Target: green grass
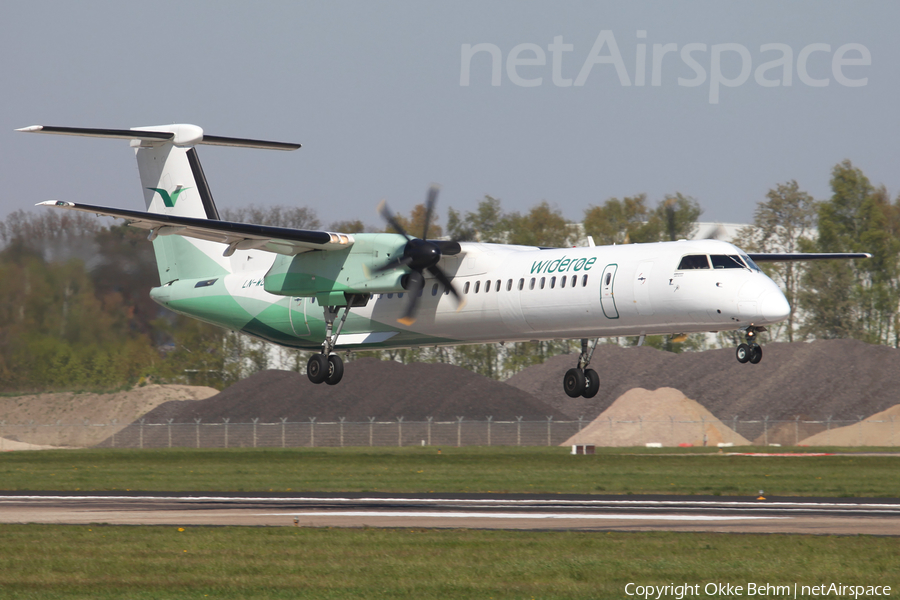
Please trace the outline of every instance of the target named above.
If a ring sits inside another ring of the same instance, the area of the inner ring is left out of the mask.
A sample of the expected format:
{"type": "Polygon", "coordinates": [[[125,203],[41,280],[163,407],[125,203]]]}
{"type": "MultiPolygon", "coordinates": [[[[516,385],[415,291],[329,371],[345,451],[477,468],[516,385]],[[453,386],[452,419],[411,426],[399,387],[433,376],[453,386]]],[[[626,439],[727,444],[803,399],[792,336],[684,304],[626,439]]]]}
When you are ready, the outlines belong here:
{"type": "Polygon", "coordinates": [[[519,532],[470,530],[241,528],[86,526],[4,525],[0,527],[0,595],[4,598],[350,598],[531,599],[623,598],[627,582],[662,585],[674,583],[701,584],[720,582],[746,586],[747,582],[779,585],[836,583],[892,586],[892,594],[900,587],[900,547],[893,538],[817,536],[656,533],[519,532]]]}
{"type": "Polygon", "coordinates": [[[231,450],[64,450],[0,453],[0,489],[79,491],[122,490],[140,491],[335,492],[483,493],[490,492],[542,493],[756,495],[760,489],[773,496],[900,497],[900,479],[896,475],[900,457],[858,456],[767,458],[713,455],[700,449],[651,451],[609,450],[594,456],[571,456],[566,448],[443,448],[439,455],[436,448],[237,449],[231,450]]]}

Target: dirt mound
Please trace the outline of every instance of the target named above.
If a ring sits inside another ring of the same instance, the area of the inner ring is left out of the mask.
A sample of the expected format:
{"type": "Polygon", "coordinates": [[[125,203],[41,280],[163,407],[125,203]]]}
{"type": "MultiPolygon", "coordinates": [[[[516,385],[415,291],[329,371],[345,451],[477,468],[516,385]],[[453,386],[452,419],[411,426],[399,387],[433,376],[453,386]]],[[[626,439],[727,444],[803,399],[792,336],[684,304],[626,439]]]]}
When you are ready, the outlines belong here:
{"type": "Polygon", "coordinates": [[[835,428],[827,429],[800,441],[800,445],[817,446],[893,446],[900,445],[900,403],[884,411],[872,415],[853,424],[835,428]]]}
{"type": "Polygon", "coordinates": [[[196,402],[170,402],[159,406],[145,416],[146,422],[158,422],[193,423],[195,418],[210,422],[229,418],[231,423],[248,422],[257,417],[262,422],[277,422],[281,419],[304,422],[313,416],[319,421],[335,421],[344,416],[347,421],[392,420],[402,416],[407,421],[425,421],[429,416],[437,420],[455,420],[458,415],[470,420],[482,420],[491,415],[496,421],[522,416],[527,420],[545,420],[549,415],[559,419],[563,413],[519,389],[449,364],[416,363],[405,365],[400,363],[366,358],[346,363],[343,380],[338,386],[313,385],[304,374],[287,371],[263,371],[235,384],[214,397],[196,402]]]}
{"type": "Polygon", "coordinates": [[[127,426],[137,418],[161,404],[173,400],[194,401],[210,397],[218,393],[215,389],[207,387],[179,385],[148,385],[130,390],[112,393],[78,393],[70,392],[0,397],[0,435],[9,441],[54,446],[85,446],[92,445],[127,426]]]}
{"type": "Polygon", "coordinates": [[[728,423],[735,415],[740,419],[763,419],[793,421],[797,415],[803,420],[847,419],[856,420],[858,414],[870,415],[896,404],[896,390],[900,388],[900,353],[897,349],[866,344],[855,340],[822,340],[809,343],[765,343],[763,361],[757,365],[737,363],[732,348],[694,353],[673,354],[646,347],[623,348],[612,344],[598,346],[591,365],[601,377],[601,391],[594,399],[571,399],[562,391],[562,376],[576,361],[576,355],[558,356],[509,378],[507,383],[532,394],[570,417],[594,418],[608,408],[616,398],[635,387],[654,389],[666,386],[676,388],[705,407],[717,417],[728,423]]]}
{"type": "Polygon", "coordinates": [[[749,441],[736,433],[717,419],[705,408],[676,389],[663,387],[652,392],[642,388],[632,389],[615,400],[612,405],[595,419],[580,432],[573,436],[562,445],[581,444],[593,444],[597,446],[637,446],[649,443],[660,443],[664,446],[676,446],[683,444],[715,446],[720,443],[732,443],[736,445],[750,445],[749,441]]]}

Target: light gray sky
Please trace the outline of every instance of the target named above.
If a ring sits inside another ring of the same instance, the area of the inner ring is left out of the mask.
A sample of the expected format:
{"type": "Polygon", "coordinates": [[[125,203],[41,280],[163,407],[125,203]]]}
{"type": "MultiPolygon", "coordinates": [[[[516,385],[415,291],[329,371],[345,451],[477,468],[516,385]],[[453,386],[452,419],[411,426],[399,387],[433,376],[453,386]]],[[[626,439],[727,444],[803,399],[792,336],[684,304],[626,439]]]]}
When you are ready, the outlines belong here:
{"type": "Polygon", "coordinates": [[[441,184],[441,224],[446,224],[446,207],[471,211],[486,193],[501,199],[506,210],[525,211],[543,199],[560,208],[568,219],[580,220],[586,208],[614,196],[647,193],[652,204],[675,191],[697,198],[704,210],[703,220],[747,223],[768,189],[792,178],[818,199],[828,198],[830,169],[846,157],[895,197],[900,190],[897,99],[900,95],[900,2],[525,2],[51,2],[10,0],[0,4],[0,154],[0,218],[44,200],[61,199],[128,208],[143,208],[137,170],[126,141],[16,134],[13,129],[34,124],[120,128],[181,122],[200,125],[208,134],[299,142],[304,148],[294,153],[211,147],[198,149],[219,209],[250,204],[297,204],[314,208],[323,224],[354,218],[378,225],[375,206],[382,197],[403,214],[423,200],[430,182],[441,184]],[[464,45],[491,44],[500,52],[500,86],[492,85],[491,52],[473,54],[468,85],[462,85],[464,45]],[[767,87],[757,82],[757,68],[786,54],[792,67],[771,67],[760,77],[783,85],[767,87]],[[653,86],[654,45],[674,44],[675,51],[662,55],[653,86]],[[615,41],[625,74],[618,72],[609,42],[591,52],[598,40],[615,41]],[[646,54],[643,86],[638,65],[642,49],[646,54]],[[572,50],[550,49],[557,37],[572,50]],[[761,51],[763,44],[782,44],[779,50],[761,51]]]}

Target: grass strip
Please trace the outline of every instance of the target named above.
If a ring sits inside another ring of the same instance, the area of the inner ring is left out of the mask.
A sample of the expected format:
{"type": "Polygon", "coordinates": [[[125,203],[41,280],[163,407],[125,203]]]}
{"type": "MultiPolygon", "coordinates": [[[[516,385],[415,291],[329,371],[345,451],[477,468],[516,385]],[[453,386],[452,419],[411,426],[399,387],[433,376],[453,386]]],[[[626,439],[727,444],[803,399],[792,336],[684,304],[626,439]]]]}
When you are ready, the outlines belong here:
{"type": "Polygon", "coordinates": [[[773,585],[816,585],[833,583],[892,586],[892,595],[898,590],[900,549],[893,538],[656,532],[622,533],[391,529],[303,529],[287,528],[0,525],[0,591],[8,599],[53,598],[390,598],[493,599],[518,598],[565,599],[626,597],[625,585],[631,581],[640,585],[700,584],[700,593],[686,597],[718,597],[703,592],[708,583],[773,585]]]}
{"type": "Polygon", "coordinates": [[[498,492],[517,493],[747,495],[808,496],[839,497],[900,497],[900,479],[896,478],[899,456],[746,457],[713,454],[610,451],[593,456],[571,456],[566,448],[442,448],[408,448],[225,449],[117,450],[104,449],[9,452],[0,454],[0,489],[11,491],[36,490],[81,491],[133,491],[334,492],[481,493],[498,492]]]}

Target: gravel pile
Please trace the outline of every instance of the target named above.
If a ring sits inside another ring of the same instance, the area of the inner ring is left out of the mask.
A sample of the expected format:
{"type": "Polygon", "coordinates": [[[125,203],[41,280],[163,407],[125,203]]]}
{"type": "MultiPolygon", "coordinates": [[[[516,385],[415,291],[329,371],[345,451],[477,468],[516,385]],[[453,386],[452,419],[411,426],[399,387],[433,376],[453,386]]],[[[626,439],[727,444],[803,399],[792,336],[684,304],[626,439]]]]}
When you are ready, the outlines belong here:
{"type": "Polygon", "coordinates": [[[545,420],[548,415],[560,420],[565,414],[522,390],[449,364],[417,363],[406,365],[392,361],[361,359],[346,363],[343,380],[336,386],[311,384],[305,374],[271,370],[258,373],[205,400],[184,402],[174,401],[160,405],[145,416],[146,422],[158,422],[193,423],[195,418],[214,423],[228,417],[232,423],[249,422],[256,417],[262,422],[278,422],[281,418],[304,422],[313,416],[319,421],[335,421],[342,417],[349,421],[366,422],[371,417],[392,421],[401,416],[407,421],[424,421],[429,417],[439,420],[455,420],[458,415],[470,420],[483,420],[490,416],[497,420],[513,420],[520,415],[526,420],[545,420]]]}
{"type": "Polygon", "coordinates": [[[615,400],[613,404],[581,431],[561,445],[592,444],[596,446],[640,446],[649,443],[659,443],[668,447],[684,444],[695,446],[715,446],[720,443],[731,443],[735,445],[750,445],[749,441],[724,424],[697,402],[688,398],[678,390],[671,388],[662,388],[652,391],[636,387],[615,400]]]}
{"type": "MultiPolygon", "coordinates": [[[[676,388],[727,423],[736,416],[740,419],[794,420],[798,416],[803,420],[856,420],[859,415],[869,416],[900,403],[900,352],[896,349],[850,340],[824,340],[808,343],[765,343],[763,361],[757,365],[737,363],[732,348],[694,353],[673,354],[646,347],[623,348],[613,345],[599,345],[591,365],[601,377],[601,392],[593,399],[571,399],[562,392],[562,378],[565,371],[575,365],[577,355],[558,356],[515,375],[506,382],[542,400],[570,417],[594,418],[608,408],[616,398],[637,387],[653,390],[663,387],[676,388]]],[[[789,424],[790,435],[793,440],[794,424],[789,424]]]]}

